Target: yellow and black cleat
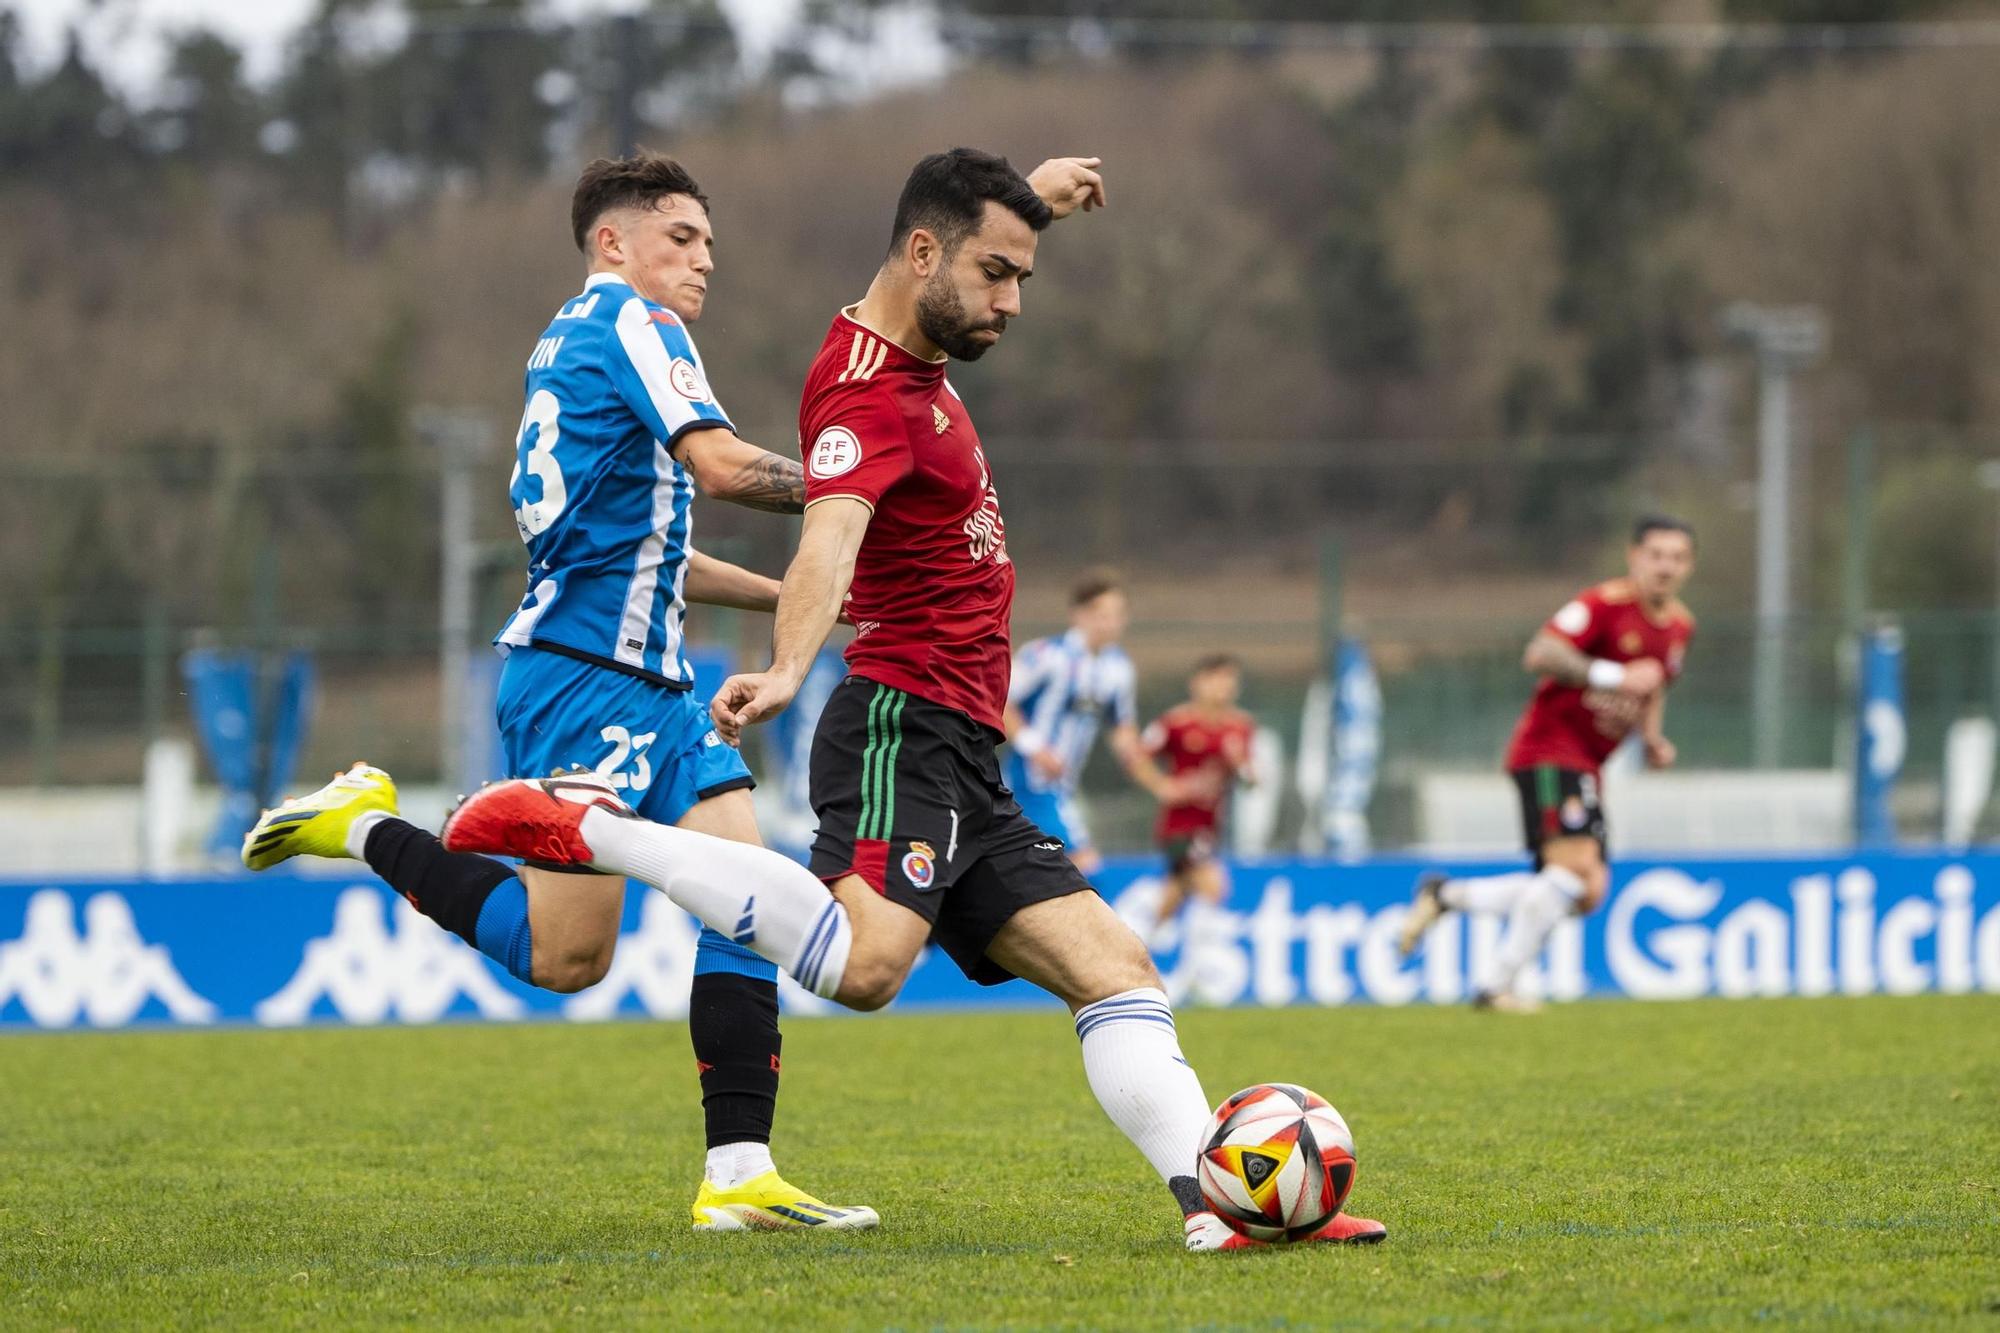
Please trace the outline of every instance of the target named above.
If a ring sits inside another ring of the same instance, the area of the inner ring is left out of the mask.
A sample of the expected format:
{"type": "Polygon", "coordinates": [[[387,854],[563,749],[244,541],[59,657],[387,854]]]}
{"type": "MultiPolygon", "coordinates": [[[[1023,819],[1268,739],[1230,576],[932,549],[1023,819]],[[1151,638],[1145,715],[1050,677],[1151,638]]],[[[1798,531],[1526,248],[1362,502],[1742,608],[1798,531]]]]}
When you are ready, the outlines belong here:
{"type": "Polygon", "coordinates": [[[327,785],[306,796],[294,798],[264,813],[245,836],[241,854],[243,865],[252,870],[265,870],[297,855],[347,858],[346,835],[357,816],[373,811],[394,815],[398,809],[395,782],[388,773],[358,762],[327,785]]]}

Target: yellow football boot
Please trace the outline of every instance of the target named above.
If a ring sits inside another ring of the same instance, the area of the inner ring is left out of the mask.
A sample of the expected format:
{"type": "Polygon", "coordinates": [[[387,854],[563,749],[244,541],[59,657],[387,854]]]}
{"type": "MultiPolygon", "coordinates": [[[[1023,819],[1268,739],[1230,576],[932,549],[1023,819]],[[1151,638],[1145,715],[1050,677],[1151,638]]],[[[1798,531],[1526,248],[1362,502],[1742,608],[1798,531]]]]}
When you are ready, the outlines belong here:
{"type": "Polygon", "coordinates": [[[879,1225],[879,1215],[868,1206],[831,1206],[787,1183],[774,1169],[750,1178],[737,1188],[723,1191],[704,1180],[692,1207],[693,1229],[712,1232],[785,1229],[868,1230],[879,1225]]]}
{"type": "Polygon", "coordinates": [[[327,785],[306,796],[293,798],[264,813],[245,836],[240,859],[251,870],[264,870],[300,854],[347,859],[346,835],[355,818],[373,810],[393,815],[398,812],[396,786],[389,774],[359,761],[327,785]]]}

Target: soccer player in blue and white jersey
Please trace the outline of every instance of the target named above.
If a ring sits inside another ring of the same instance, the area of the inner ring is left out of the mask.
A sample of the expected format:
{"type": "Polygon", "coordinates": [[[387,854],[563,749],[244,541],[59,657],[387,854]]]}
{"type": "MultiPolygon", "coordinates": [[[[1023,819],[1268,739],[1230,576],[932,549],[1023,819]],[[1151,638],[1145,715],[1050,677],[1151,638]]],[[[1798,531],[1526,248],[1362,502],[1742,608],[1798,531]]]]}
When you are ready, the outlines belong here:
{"type": "MultiPolygon", "coordinates": [[[[589,164],[572,196],[572,231],[589,267],[583,290],[560,308],[529,356],[509,499],[529,560],[526,597],[494,641],[507,654],[496,705],[508,772],[531,777],[579,766],[606,777],[647,819],[760,846],[745,762],[713,732],[682,651],[685,606],[692,601],[768,612],[776,607],[778,582],[699,553],[692,540],[694,492],[780,513],[804,511],[803,468],[740,439],[709,386],[688,328],[702,313],[714,264],[707,201],[686,171],[670,158],[647,153],[589,164]]],[[[303,852],[362,859],[421,911],[532,984],[567,993],[595,984],[607,973],[618,938],[626,880],[448,853],[434,835],[395,817],[395,788],[387,774],[360,764],[322,791],[267,813],[245,839],[244,862],[258,870],[303,852]]],[[[780,1067],[775,967],[749,950],[757,925],[747,914],[733,939],[703,929],[690,999],[690,1026],[703,1088],[710,1154],[692,1215],[697,1229],[873,1227],[873,1209],[829,1206],[781,1179],[768,1151],[780,1067]]]]}
{"type": "Polygon", "coordinates": [[[1120,644],[1129,622],[1129,604],[1118,577],[1107,570],[1088,571],[1073,585],[1070,597],[1070,627],[1065,634],[1029,641],[1015,654],[1004,721],[1010,745],[1004,776],[1030,821],[1061,839],[1075,867],[1088,876],[1102,864],[1076,796],[1081,775],[1100,730],[1108,723],[1110,748],[1133,780],[1160,799],[1166,799],[1168,782],[1146,755],[1136,722],[1136,671],[1120,644]]]}

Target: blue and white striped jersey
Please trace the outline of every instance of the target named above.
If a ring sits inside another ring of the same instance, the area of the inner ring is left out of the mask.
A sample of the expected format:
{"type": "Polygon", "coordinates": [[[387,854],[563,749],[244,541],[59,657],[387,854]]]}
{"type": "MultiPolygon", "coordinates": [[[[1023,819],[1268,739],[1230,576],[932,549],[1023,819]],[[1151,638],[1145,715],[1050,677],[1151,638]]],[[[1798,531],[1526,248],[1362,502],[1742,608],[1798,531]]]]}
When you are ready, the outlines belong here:
{"type": "Polygon", "coordinates": [[[529,358],[510,498],[529,560],[526,597],[494,641],[502,650],[531,643],[663,684],[691,687],[693,675],[682,655],[685,569],[691,546],[692,478],[670,454],[676,440],[691,429],[731,426],[711,391],[689,332],[677,315],[639,296],[616,275],[599,273],[555,316],[529,358]]]}
{"type": "Polygon", "coordinates": [[[1030,765],[1020,763],[1016,775],[1031,790],[1073,793],[1101,725],[1108,720],[1112,726],[1136,724],[1136,673],[1128,656],[1116,644],[1092,653],[1079,630],[1073,629],[1063,635],[1035,640],[1025,644],[1014,658],[1008,701],[1021,712],[1026,723],[1065,763],[1065,776],[1054,783],[1039,776],[1030,765]]]}

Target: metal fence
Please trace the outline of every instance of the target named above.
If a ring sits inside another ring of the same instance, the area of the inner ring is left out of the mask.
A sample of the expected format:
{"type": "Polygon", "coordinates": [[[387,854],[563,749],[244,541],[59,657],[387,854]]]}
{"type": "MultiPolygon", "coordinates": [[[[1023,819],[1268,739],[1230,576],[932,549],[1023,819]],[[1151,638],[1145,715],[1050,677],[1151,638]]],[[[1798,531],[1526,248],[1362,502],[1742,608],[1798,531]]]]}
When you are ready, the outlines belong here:
{"type": "MultiPolygon", "coordinates": [[[[150,626],[82,629],[0,638],[0,788],[138,784],[149,739],[194,734],[181,665],[187,650],[209,646],[262,646],[310,652],[319,677],[313,724],[298,768],[302,779],[365,757],[416,783],[448,781],[439,635],[434,624],[268,627],[255,638],[178,627],[157,619],[150,626]]],[[[1518,660],[1535,618],[1473,622],[1408,617],[1348,623],[1372,650],[1385,700],[1378,836],[1391,845],[1409,834],[1406,789],[1427,771],[1494,769],[1531,685],[1518,660]]],[[[1140,619],[1127,642],[1141,669],[1141,710],[1149,717],[1179,699],[1186,667],[1197,653],[1226,647],[1248,663],[1245,704],[1296,753],[1305,689],[1318,674],[1322,626],[1310,604],[1287,616],[1251,611],[1231,620],[1140,619]]],[[[2000,715],[2000,619],[1990,614],[1937,614],[1905,617],[1909,743],[1906,782],[1933,785],[1940,774],[1945,730],[1962,715],[2000,715]]],[[[1756,626],[1741,615],[1704,618],[1667,714],[1685,769],[1752,768],[1751,694],[1756,626]]],[[[1783,767],[1824,769],[1848,763],[1855,709],[1844,625],[1804,616],[1791,624],[1781,750],[1783,767]]],[[[1101,753],[1085,777],[1102,836],[1111,846],[1131,846],[1142,839],[1150,808],[1101,753]]],[[[767,650],[762,618],[707,619],[707,642],[728,642],[746,662],[767,650]]],[[[1015,628],[1023,636],[1056,628],[1050,620],[1022,617],[1015,628]]],[[[490,660],[474,648],[475,667],[490,660]]]]}

